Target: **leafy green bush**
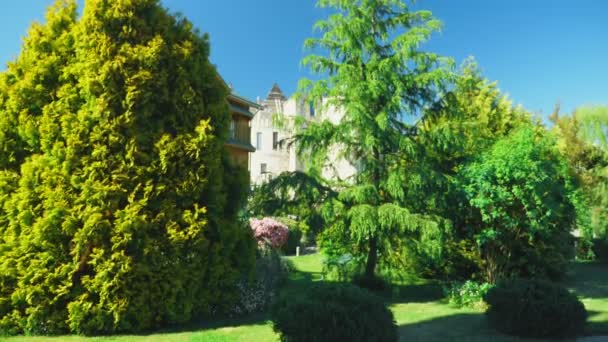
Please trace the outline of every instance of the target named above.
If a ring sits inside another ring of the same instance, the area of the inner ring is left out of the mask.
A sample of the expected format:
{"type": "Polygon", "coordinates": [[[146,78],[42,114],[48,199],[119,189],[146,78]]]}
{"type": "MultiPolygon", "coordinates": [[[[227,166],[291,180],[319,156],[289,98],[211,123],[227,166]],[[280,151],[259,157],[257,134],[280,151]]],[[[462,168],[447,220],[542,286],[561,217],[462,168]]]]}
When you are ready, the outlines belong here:
{"type": "Polygon", "coordinates": [[[444,288],[444,292],[449,301],[450,304],[460,307],[472,307],[477,308],[485,305],[483,298],[494,285],[487,283],[480,283],[469,280],[463,283],[461,282],[454,282],[444,288]]]}
{"type": "Polygon", "coordinates": [[[571,233],[575,226],[576,217],[575,204],[579,189],[570,175],[568,166],[557,150],[554,140],[541,127],[526,126],[516,130],[509,136],[499,141],[475,162],[465,167],[459,176],[466,200],[460,206],[463,214],[460,225],[465,238],[476,243],[483,261],[480,266],[485,281],[493,283],[503,278],[517,277],[532,278],[556,278],[563,275],[566,263],[573,250],[573,239],[571,233]]]}
{"type": "Polygon", "coordinates": [[[198,33],[186,19],[170,15],[157,0],[89,0],[80,16],[74,0],[60,1],[47,13],[46,24],[33,24],[17,58],[0,75],[0,313],[0,332],[34,334],[104,334],[142,331],[185,322],[197,317],[228,311],[237,299],[236,280],[252,268],[255,257],[255,244],[250,233],[236,218],[246,199],[247,172],[229,162],[224,145],[228,135],[230,115],[226,98],[230,92],[209,60],[209,38],[198,33]]]}
{"type": "Polygon", "coordinates": [[[349,284],[341,283],[316,283],[300,296],[282,296],[273,304],[272,315],[274,330],[281,334],[281,341],[298,342],[314,341],[318,342],[349,341],[397,341],[397,329],[392,313],[386,306],[380,298],[364,290],[349,284]]]}
{"type": "Polygon", "coordinates": [[[489,290],[484,298],[489,306],[486,315],[492,325],[501,332],[522,337],[560,337],[573,336],[581,333],[584,329],[587,313],[583,304],[578,300],[576,296],[563,287],[546,281],[516,279],[502,282],[495,287],[489,290]]]}

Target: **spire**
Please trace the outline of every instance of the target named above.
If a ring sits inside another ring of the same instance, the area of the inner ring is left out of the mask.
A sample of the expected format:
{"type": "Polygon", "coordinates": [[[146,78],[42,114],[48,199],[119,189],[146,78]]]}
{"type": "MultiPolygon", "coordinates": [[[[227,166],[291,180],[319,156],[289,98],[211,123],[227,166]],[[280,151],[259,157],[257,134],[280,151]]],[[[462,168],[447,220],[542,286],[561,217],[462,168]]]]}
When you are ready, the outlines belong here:
{"type": "Polygon", "coordinates": [[[278,99],[283,101],[287,100],[277,83],[274,83],[266,99],[267,100],[274,100],[278,99]]]}

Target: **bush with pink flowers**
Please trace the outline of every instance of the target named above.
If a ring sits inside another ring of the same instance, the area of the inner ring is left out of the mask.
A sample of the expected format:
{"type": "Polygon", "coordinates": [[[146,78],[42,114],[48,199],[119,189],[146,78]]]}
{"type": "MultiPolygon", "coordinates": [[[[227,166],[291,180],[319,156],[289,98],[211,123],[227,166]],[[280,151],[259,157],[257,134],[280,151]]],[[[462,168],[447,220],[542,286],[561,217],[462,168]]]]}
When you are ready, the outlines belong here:
{"type": "Polygon", "coordinates": [[[262,219],[251,219],[251,226],[254,236],[260,247],[264,247],[269,246],[276,249],[282,247],[287,241],[289,233],[288,227],[282,223],[267,217],[262,219]]]}

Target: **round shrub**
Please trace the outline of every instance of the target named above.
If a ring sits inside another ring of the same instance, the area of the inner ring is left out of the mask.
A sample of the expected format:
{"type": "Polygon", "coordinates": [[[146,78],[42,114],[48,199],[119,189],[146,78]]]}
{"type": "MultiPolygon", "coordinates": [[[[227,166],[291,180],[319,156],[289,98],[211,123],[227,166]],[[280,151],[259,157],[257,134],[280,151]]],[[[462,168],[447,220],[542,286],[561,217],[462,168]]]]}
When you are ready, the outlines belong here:
{"type": "Polygon", "coordinates": [[[489,290],[484,298],[490,307],[486,312],[487,317],[492,325],[498,330],[507,334],[525,337],[564,337],[577,335],[583,331],[587,315],[584,305],[578,300],[576,296],[563,287],[546,281],[516,279],[500,283],[495,287],[489,290]]]}
{"type": "Polygon", "coordinates": [[[380,298],[364,290],[352,285],[343,283],[319,283],[313,285],[308,291],[300,295],[282,296],[274,304],[272,308],[272,317],[274,324],[274,330],[280,333],[282,341],[296,342],[313,341],[321,342],[326,341],[397,341],[397,329],[392,312],[388,309],[380,298]]]}

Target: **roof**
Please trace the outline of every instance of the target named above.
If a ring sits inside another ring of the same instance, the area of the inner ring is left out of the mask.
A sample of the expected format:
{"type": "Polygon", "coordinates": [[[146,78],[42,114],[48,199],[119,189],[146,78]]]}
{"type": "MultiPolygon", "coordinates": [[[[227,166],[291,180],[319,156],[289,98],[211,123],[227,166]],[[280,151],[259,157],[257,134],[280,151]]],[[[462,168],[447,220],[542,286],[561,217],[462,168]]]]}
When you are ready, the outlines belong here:
{"type": "Polygon", "coordinates": [[[228,96],[228,100],[238,102],[247,106],[252,107],[256,109],[262,109],[261,105],[257,104],[257,103],[247,99],[234,93],[232,93],[228,96]]]}
{"type": "Polygon", "coordinates": [[[254,114],[252,113],[248,110],[242,107],[234,105],[235,104],[229,103],[229,107],[231,111],[242,115],[251,119],[254,117],[254,114]]]}
{"type": "Polygon", "coordinates": [[[276,99],[285,100],[287,99],[280,88],[277,83],[274,83],[270,91],[267,96],[266,100],[274,100],[276,99]]]}
{"type": "Polygon", "coordinates": [[[232,87],[228,84],[222,76],[218,73],[218,77],[223,84],[229,89],[231,93],[227,96],[229,101],[231,100],[248,106],[257,109],[262,109],[262,106],[253,101],[250,100],[237,94],[232,91],[232,87]]]}

